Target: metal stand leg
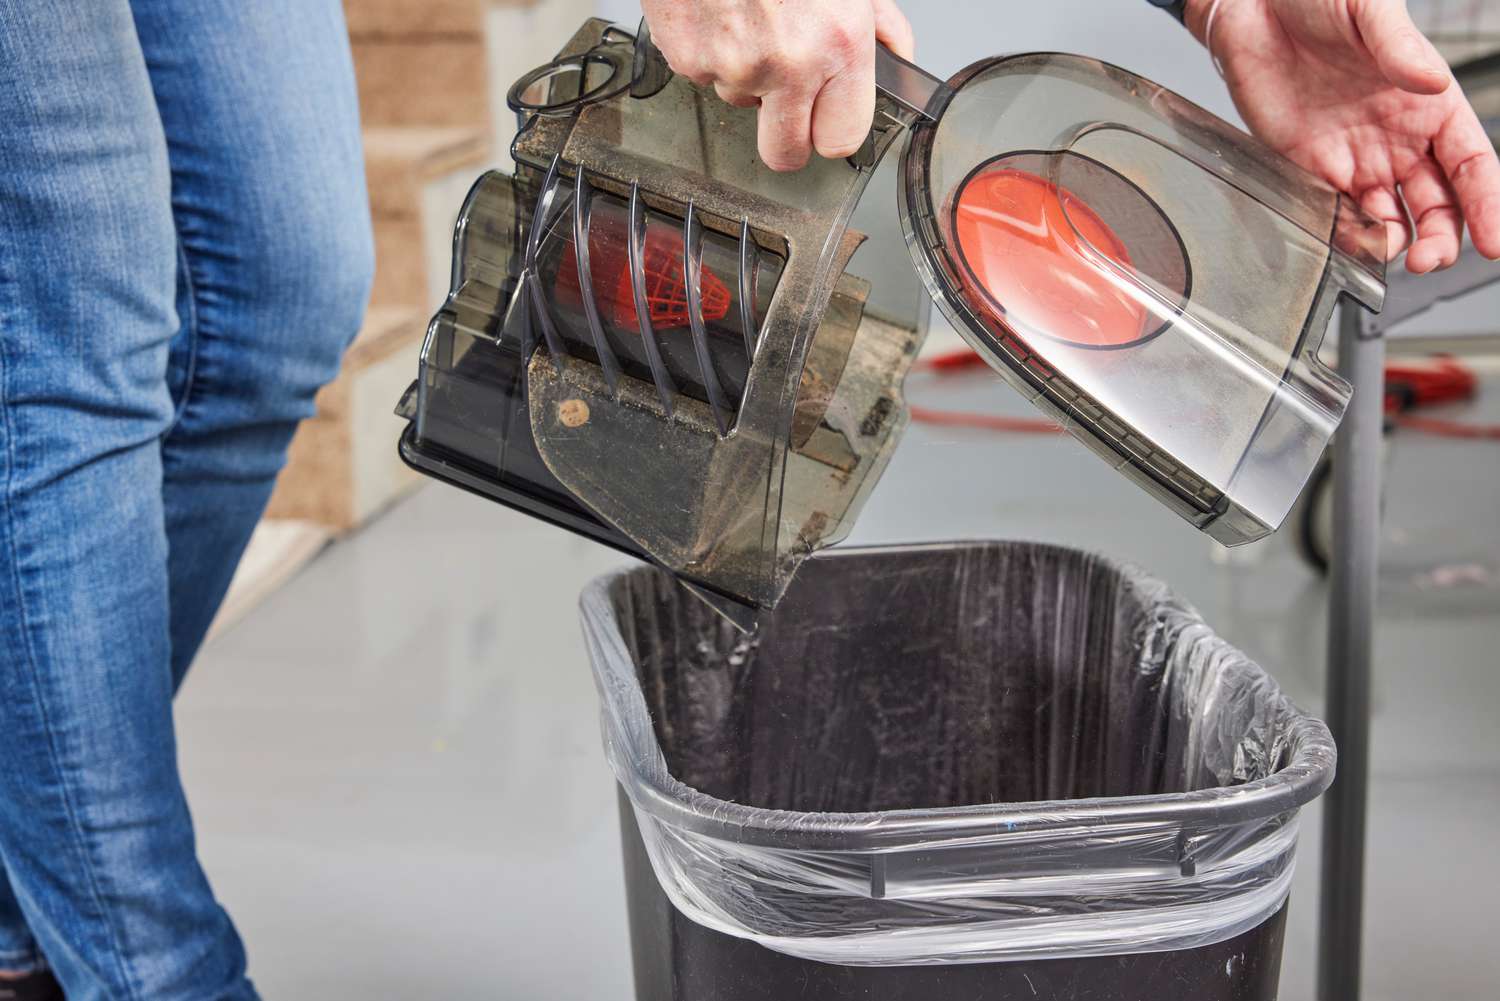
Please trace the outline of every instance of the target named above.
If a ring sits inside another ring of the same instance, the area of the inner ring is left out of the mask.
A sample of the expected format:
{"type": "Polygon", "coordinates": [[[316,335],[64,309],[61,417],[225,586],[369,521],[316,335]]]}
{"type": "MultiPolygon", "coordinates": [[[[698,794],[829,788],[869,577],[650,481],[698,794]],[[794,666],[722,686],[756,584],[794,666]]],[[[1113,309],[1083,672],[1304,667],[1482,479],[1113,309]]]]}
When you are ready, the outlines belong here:
{"type": "Polygon", "coordinates": [[[1361,311],[1346,303],[1340,313],[1339,370],[1355,387],[1355,395],[1334,443],[1334,530],[1329,617],[1325,715],[1339,750],[1337,777],[1324,798],[1319,949],[1319,998],[1323,1001],[1358,1001],[1360,982],[1366,816],[1368,777],[1372,646],[1378,571],[1385,342],[1379,335],[1362,339],[1361,311]]]}

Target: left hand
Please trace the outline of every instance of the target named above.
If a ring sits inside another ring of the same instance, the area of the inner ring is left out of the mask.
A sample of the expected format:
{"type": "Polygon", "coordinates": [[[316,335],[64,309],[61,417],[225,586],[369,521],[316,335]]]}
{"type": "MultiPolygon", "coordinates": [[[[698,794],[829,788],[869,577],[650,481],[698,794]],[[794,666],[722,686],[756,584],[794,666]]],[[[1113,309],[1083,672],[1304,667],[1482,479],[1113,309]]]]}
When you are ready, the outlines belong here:
{"type": "MultiPolygon", "coordinates": [[[[1418,274],[1453,264],[1460,251],[1466,221],[1477,250],[1490,259],[1500,258],[1500,165],[1494,148],[1441,56],[1412,23],[1403,0],[1219,0],[1211,48],[1219,59],[1234,102],[1253,132],[1275,149],[1355,199],[1368,214],[1386,222],[1390,258],[1407,249],[1406,268],[1418,274]]],[[[1187,25],[1202,42],[1211,0],[1188,0],[1187,25]]]]}

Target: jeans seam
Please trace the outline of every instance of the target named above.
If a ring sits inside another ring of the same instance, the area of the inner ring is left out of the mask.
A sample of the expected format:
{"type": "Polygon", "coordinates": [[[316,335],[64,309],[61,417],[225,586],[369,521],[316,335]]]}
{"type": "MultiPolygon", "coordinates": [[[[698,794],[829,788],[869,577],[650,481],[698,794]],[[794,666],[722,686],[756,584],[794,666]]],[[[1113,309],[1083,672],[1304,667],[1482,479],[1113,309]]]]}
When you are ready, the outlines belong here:
{"type": "MultiPolygon", "coordinates": [[[[47,743],[47,751],[51,766],[57,778],[59,792],[83,870],[92,904],[102,919],[112,944],[117,972],[129,998],[138,1001],[140,997],[125,963],[125,951],[110,913],[104,906],[95,871],[95,865],[88,848],[59,755],[54,732],[40,688],[38,663],[21,575],[14,514],[10,502],[13,492],[16,463],[15,432],[7,402],[10,370],[6,360],[4,329],[4,313],[0,310],[0,431],[4,436],[6,455],[5,477],[0,497],[6,522],[12,585],[15,589],[17,622],[21,635],[25,668],[47,743]]],[[[0,272],[0,287],[4,286],[4,275],[0,272]]]]}
{"type": "Polygon", "coordinates": [[[161,436],[164,441],[182,420],[188,408],[194,386],[198,357],[198,314],[197,287],[186,245],[179,230],[176,235],[178,264],[186,286],[186,306],[188,314],[185,320],[188,342],[188,359],[180,402],[175,408],[172,420],[161,436]]]}

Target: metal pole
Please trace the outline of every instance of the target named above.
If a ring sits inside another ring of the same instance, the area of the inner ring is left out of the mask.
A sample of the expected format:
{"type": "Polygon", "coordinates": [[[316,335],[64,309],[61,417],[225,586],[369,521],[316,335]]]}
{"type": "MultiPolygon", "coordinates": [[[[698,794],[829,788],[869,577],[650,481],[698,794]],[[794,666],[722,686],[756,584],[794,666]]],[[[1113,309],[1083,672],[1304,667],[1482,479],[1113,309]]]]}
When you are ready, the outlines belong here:
{"type": "Polygon", "coordinates": [[[1340,313],[1339,370],[1354,387],[1354,397],[1334,441],[1334,517],[1328,634],[1325,714],[1339,753],[1337,776],[1324,798],[1321,877],[1318,998],[1322,1001],[1357,1001],[1360,995],[1365,839],[1369,757],[1371,668],[1378,571],[1382,464],[1384,339],[1365,327],[1361,310],[1346,301],[1340,313]]]}

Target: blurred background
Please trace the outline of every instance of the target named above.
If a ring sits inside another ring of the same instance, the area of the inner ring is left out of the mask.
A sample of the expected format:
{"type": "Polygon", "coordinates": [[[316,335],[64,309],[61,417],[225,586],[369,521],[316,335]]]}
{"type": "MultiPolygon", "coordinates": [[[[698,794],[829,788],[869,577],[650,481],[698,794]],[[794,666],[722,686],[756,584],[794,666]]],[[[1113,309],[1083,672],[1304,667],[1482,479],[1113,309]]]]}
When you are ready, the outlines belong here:
{"type": "MultiPolygon", "coordinates": [[[[394,403],[414,376],[424,324],[446,293],[453,216],[471,182],[488,166],[506,168],[515,122],[503,99],[511,80],[547,60],[587,16],[600,15],[634,28],[640,8],[623,0],[345,0],[360,81],[379,260],[376,293],[365,329],[306,427],[221,618],[178,703],[181,755],[208,871],[247,939],[253,976],[266,997],[323,1000],[366,997],[626,999],[632,996],[613,781],[600,753],[595,698],[575,616],[579,588],[621,557],[450,487],[422,484],[396,461],[394,403]]],[[[1500,871],[1491,851],[1500,817],[1500,493],[1500,443],[1397,430],[1388,436],[1366,928],[1367,998],[1493,999],[1500,966],[1486,932],[1500,871]]],[[[1307,708],[1321,710],[1326,585],[1297,538],[1303,522],[1233,553],[1216,547],[1068,438],[914,423],[855,529],[856,543],[989,537],[1044,539],[1101,551],[1145,566],[1196,605],[1215,629],[1268,668],[1307,708]]],[[[1140,0],[1065,0],[1036,4],[956,1],[908,5],[922,66],[941,77],[994,53],[1056,49],[1096,56],[1148,76],[1232,121],[1236,115],[1204,52],[1178,25],[1140,0]]],[[[1391,349],[1394,356],[1452,352],[1478,377],[1478,395],[1431,411],[1445,421],[1500,424],[1500,287],[1423,315],[1391,349]]],[[[875,281],[874,300],[912,309],[923,300],[899,234],[889,163],[854,220],[871,237],[850,270],[875,281]]],[[[1500,3],[1488,0],[1411,0],[1412,11],[1455,62],[1500,50],[1500,3]]],[[[1281,997],[1312,999],[1318,810],[1306,811],[1281,997]]],[[[907,386],[911,402],[977,414],[1029,416],[1027,405],[983,368],[952,375],[917,372],[907,386]]],[[[930,354],[962,346],[933,315],[930,354]]]]}

